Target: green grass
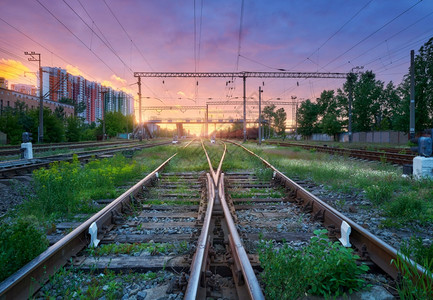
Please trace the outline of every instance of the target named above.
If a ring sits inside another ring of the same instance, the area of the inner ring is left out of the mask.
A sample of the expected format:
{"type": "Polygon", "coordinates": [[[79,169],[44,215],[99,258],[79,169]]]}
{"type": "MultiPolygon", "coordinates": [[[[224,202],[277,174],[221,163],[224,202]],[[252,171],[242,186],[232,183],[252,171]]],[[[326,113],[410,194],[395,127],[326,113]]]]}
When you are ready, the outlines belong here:
{"type": "Polygon", "coordinates": [[[88,252],[93,256],[102,256],[124,254],[131,254],[143,252],[147,252],[152,255],[165,254],[175,253],[176,254],[181,254],[185,253],[189,251],[189,246],[187,242],[183,241],[178,243],[145,243],[123,244],[125,243],[117,244],[105,244],[93,249],[88,249],[88,252]]]}
{"type": "Polygon", "coordinates": [[[419,181],[409,178],[404,178],[400,169],[386,163],[368,164],[353,161],[343,157],[332,156],[322,153],[314,153],[304,150],[295,152],[288,148],[272,146],[263,146],[257,151],[258,145],[247,145],[253,151],[262,153],[263,157],[289,177],[293,177],[303,180],[311,180],[317,184],[324,184],[329,190],[345,193],[361,193],[376,206],[384,211],[384,215],[388,217],[383,225],[396,227],[408,225],[412,222],[430,224],[433,220],[433,181],[427,179],[419,181]]]}
{"type": "Polygon", "coordinates": [[[315,230],[315,235],[311,240],[309,245],[299,250],[292,248],[286,244],[278,248],[271,242],[262,241],[259,247],[259,257],[263,271],[261,275],[264,281],[266,297],[270,299],[297,299],[307,295],[318,295],[328,297],[350,294],[365,287],[365,281],[360,277],[369,269],[365,264],[357,265],[358,256],[354,254],[352,249],[343,247],[339,242],[331,242],[326,235],[326,230],[315,230]]]}
{"type": "Polygon", "coordinates": [[[11,275],[25,264],[41,253],[47,248],[48,244],[45,234],[41,231],[39,222],[33,217],[26,217],[24,218],[19,218],[10,223],[0,225],[0,282],[2,281],[11,275]]]}

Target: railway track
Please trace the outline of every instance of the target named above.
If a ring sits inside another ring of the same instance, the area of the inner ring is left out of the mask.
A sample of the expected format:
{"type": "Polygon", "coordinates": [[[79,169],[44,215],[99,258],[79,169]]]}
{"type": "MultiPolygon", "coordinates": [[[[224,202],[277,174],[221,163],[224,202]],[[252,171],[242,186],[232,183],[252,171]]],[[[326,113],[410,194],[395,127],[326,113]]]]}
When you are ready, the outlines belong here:
{"type": "Polygon", "coordinates": [[[130,155],[130,152],[150,147],[161,145],[170,144],[170,142],[163,142],[159,143],[148,144],[136,143],[128,143],[125,145],[119,145],[118,143],[112,144],[116,147],[110,147],[92,150],[76,152],[72,154],[62,154],[42,157],[42,158],[25,159],[8,161],[0,161],[0,178],[9,179],[15,176],[24,175],[42,167],[48,167],[51,163],[59,161],[71,161],[74,155],[77,155],[78,160],[83,161],[89,160],[93,158],[102,158],[118,152],[122,152],[126,155],[130,155]]]}
{"type": "MultiPolygon", "coordinates": [[[[95,147],[105,147],[117,145],[123,145],[131,143],[136,143],[135,141],[123,140],[124,141],[104,142],[89,142],[67,143],[43,144],[33,144],[32,146],[33,152],[37,153],[55,150],[68,149],[79,149],[95,147]]],[[[0,148],[0,157],[4,156],[17,155],[21,154],[20,146],[4,146],[0,148]]]]}
{"type": "Polygon", "coordinates": [[[394,164],[403,165],[412,164],[415,155],[411,154],[407,151],[387,150],[390,148],[381,148],[380,151],[373,151],[362,149],[341,148],[329,147],[327,146],[311,145],[299,143],[271,141],[266,141],[267,144],[283,146],[284,147],[297,147],[306,149],[310,149],[315,151],[339,155],[353,157],[366,160],[388,162],[394,164]]]}
{"type": "MultiPolygon", "coordinates": [[[[261,270],[256,250],[259,239],[271,239],[277,243],[286,241],[298,247],[307,244],[315,229],[327,228],[332,238],[351,243],[363,261],[371,261],[395,280],[398,276],[398,270],[390,261],[397,258],[397,251],[292,181],[266,161],[240,145],[246,153],[262,161],[273,173],[272,179],[267,176],[249,171],[223,172],[223,162],[227,152],[226,144],[200,144],[205,154],[209,168],[209,172],[163,172],[176,155],[172,156],[147,176],[82,224],[77,224],[76,228],[0,285],[0,299],[25,298],[36,291],[59,268],[69,263],[69,267],[102,275],[108,270],[118,272],[140,272],[164,270],[164,279],[170,283],[164,287],[164,291],[184,299],[224,298],[229,299],[264,299],[262,288],[254,270],[261,270]],[[142,249],[137,255],[110,255],[103,257],[94,254],[102,247],[115,249],[125,244],[142,249]],[[156,243],[169,243],[172,248],[169,253],[157,249],[156,243]],[[350,237],[340,228],[349,225],[351,232],[350,237]],[[93,244],[99,247],[87,250],[93,244]]],[[[36,297],[43,297],[44,286],[36,297]]],[[[155,289],[145,287],[150,294],[155,289]]],[[[419,273],[425,271],[418,266],[419,273]]]]}

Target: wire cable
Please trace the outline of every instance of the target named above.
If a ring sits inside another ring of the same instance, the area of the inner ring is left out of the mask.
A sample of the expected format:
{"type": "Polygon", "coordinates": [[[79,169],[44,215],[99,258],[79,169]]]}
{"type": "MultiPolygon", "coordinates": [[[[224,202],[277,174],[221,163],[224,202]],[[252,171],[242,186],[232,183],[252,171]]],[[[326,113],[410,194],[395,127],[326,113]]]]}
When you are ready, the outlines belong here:
{"type": "Polygon", "coordinates": [[[359,41],[354,45],[344,52],[332,60],[322,67],[323,68],[324,68],[334,62],[353,49],[378,32],[390,24],[403,15],[422,2],[422,0],[419,0],[418,2],[412,5],[408,8],[396,16],[374,31],[370,34],[359,41]]]}
{"type": "Polygon", "coordinates": [[[39,1],[41,0],[34,0],[36,1],[54,18],[69,32],[85,47],[90,51],[92,52],[94,56],[98,58],[106,67],[119,77],[115,71],[100,57],[91,49],[74,33],[73,33],[71,29],[67,26],[50,11],[44,4],[39,1]]]}

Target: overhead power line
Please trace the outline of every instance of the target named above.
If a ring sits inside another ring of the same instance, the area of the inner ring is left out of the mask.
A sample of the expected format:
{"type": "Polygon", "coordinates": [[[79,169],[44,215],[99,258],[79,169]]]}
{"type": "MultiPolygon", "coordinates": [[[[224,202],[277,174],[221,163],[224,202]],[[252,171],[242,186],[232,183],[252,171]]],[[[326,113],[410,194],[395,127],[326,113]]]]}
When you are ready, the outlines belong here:
{"type": "Polygon", "coordinates": [[[353,49],[378,32],[390,24],[403,15],[423,1],[419,0],[418,2],[412,5],[408,8],[390,20],[374,31],[370,34],[359,41],[354,45],[344,52],[332,60],[322,67],[322,69],[334,62],[353,49]]]}
{"type": "Polygon", "coordinates": [[[115,19],[129,39],[141,56],[150,69],[153,70],[153,69],[149,62],[145,57],[142,52],[135,43],[132,38],[128,33],[117,17],[112,10],[105,0],[103,0],[104,3],[108,9],[115,19]]]}
{"type": "MultiPolygon", "coordinates": [[[[72,10],[75,15],[92,31],[107,48],[119,59],[122,64],[130,70],[130,72],[134,72],[133,71],[130,66],[128,66],[116,52],[113,48],[104,41],[84,20],[65,0],[62,1],[67,5],[70,10],[72,10]]],[[[89,46],[89,50],[90,50],[93,52],[90,47],[89,46]]]]}
{"type": "MultiPolygon", "coordinates": [[[[38,42],[34,39],[15,26],[11,24],[2,18],[0,16],[0,20],[2,21],[15,30],[33,42],[52,54],[53,55],[70,65],[74,65],[73,64],[51,50],[42,44],[38,42]]],[[[83,72],[86,76],[92,78],[93,80],[97,80],[92,76],[83,72]]]]}
{"type": "Polygon", "coordinates": [[[42,3],[41,4],[40,0],[36,0],[50,15],[54,18],[69,32],[85,47],[90,51],[92,52],[95,57],[99,60],[110,70],[119,77],[115,71],[100,57],[90,48],[74,33],[73,33],[71,29],[67,26],[58,18],[42,3]]]}

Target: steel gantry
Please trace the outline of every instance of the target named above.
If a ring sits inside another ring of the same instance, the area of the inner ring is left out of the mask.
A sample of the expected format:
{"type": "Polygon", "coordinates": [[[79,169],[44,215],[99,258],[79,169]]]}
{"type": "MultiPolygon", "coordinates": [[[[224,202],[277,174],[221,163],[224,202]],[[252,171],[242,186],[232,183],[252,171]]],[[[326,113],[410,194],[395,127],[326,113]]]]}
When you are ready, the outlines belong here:
{"type": "MultiPolygon", "coordinates": [[[[346,79],[349,73],[310,72],[288,72],[283,71],[279,72],[134,72],[134,77],[138,77],[139,97],[139,106],[141,107],[141,77],[156,78],[198,78],[202,77],[211,78],[242,78],[243,80],[243,137],[244,141],[246,141],[246,78],[306,78],[304,79],[313,78],[325,78],[346,79]]],[[[141,117],[141,109],[139,111],[140,117],[140,123],[142,122],[141,117]]]]}

